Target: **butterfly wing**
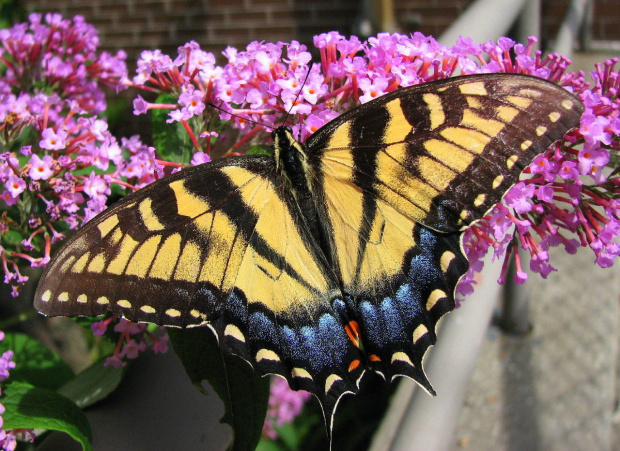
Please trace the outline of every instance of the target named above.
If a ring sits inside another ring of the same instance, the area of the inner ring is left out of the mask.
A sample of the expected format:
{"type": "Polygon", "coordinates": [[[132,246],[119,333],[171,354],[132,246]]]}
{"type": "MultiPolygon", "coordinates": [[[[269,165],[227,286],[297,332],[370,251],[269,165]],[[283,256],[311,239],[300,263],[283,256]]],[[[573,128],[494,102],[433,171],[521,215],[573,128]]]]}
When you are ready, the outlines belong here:
{"type": "Polygon", "coordinates": [[[436,230],[448,232],[461,230],[483,216],[517,180],[522,171],[539,154],[577,125],[583,109],[580,101],[567,91],[543,79],[518,74],[484,74],[451,78],[397,90],[338,117],[311,136],[307,143],[319,173],[331,173],[336,179],[349,181],[374,198],[380,198],[419,223],[436,230]]]}
{"type": "Polygon", "coordinates": [[[398,90],[342,115],[311,136],[306,145],[317,176],[314,190],[320,194],[318,204],[331,239],[332,259],[342,281],[348,319],[359,325],[358,341],[367,358],[367,366],[391,378],[397,375],[408,375],[430,389],[421,367],[422,355],[435,340],[435,326],[439,318],[454,307],[454,288],[469,266],[460,248],[460,230],[482,217],[517,180],[521,172],[534,158],[578,123],[583,107],[575,97],[553,84],[533,77],[495,74],[455,78],[398,90]]]}
{"type": "Polygon", "coordinates": [[[325,260],[304,223],[303,217],[289,190],[284,188],[273,159],[264,155],[229,159],[190,168],[155,183],[127,197],[91,221],[66,242],[47,267],[35,296],[35,309],[48,316],[94,316],[108,312],[133,320],[178,327],[209,326],[214,330],[223,349],[247,359],[261,374],[275,373],[287,378],[291,386],[308,390],[318,395],[331,412],[343,390],[354,390],[359,371],[348,371],[349,362],[359,358],[359,354],[340,325],[332,306],[341,296],[335,273],[325,264],[325,260]],[[339,382],[337,394],[330,388],[336,378],[339,382]]]}

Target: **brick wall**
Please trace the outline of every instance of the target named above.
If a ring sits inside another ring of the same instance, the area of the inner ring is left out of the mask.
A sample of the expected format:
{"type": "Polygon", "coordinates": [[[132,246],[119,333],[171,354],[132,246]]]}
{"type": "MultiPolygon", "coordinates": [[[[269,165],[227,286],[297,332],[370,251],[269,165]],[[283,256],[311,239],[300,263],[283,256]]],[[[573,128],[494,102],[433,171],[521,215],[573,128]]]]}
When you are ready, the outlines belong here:
{"type": "Polygon", "coordinates": [[[594,11],[592,25],[592,37],[595,39],[610,40],[620,40],[620,0],[596,0],[594,3],[594,11]]]}
{"type": "Polygon", "coordinates": [[[544,42],[550,39],[554,39],[558,31],[560,26],[564,20],[570,4],[570,0],[543,0],[541,7],[541,15],[542,19],[541,30],[541,36],[540,37],[544,42]]]}
{"type": "Polygon", "coordinates": [[[66,17],[81,14],[100,31],[101,42],[104,49],[121,48],[127,51],[132,60],[143,49],[159,48],[166,52],[176,53],[176,48],[190,40],[196,40],[206,50],[212,51],[218,55],[227,46],[243,47],[253,40],[275,41],[297,39],[310,44],[313,34],[333,30],[341,30],[346,34],[350,34],[360,0],[307,0],[303,1],[285,0],[84,0],[24,0],[24,5],[28,10],[57,11],[66,17]]]}
{"type": "MultiPolygon", "coordinates": [[[[254,39],[271,41],[296,39],[309,44],[313,35],[330,30],[338,30],[345,34],[352,33],[361,0],[109,0],[23,0],[24,7],[29,10],[56,11],[67,17],[80,13],[100,31],[102,47],[107,50],[122,48],[128,52],[130,62],[134,60],[142,49],[159,48],[166,52],[175,52],[177,47],[192,39],[200,43],[202,47],[218,55],[228,45],[242,47],[254,39]]],[[[421,31],[426,34],[439,36],[473,0],[394,0],[395,16],[401,32],[421,31]]],[[[548,0],[543,3],[545,25],[552,31],[561,21],[570,0],[548,0]]],[[[618,6],[618,0],[598,1],[618,6]]]]}
{"type": "Polygon", "coordinates": [[[402,32],[410,32],[419,31],[427,35],[439,36],[474,0],[394,0],[395,15],[402,32]]]}
{"type": "MultiPolygon", "coordinates": [[[[130,66],[141,50],[158,48],[175,55],[177,46],[194,39],[204,48],[218,55],[228,45],[242,48],[252,40],[287,41],[295,39],[310,45],[314,34],[335,30],[347,35],[353,31],[361,0],[21,0],[27,10],[58,11],[66,17],[81,14],[100,31],[102,48],[106,50],[124,49],[128,52],[130,66]]],[[[393,0],[397,24],[402,32],[418,31],[438,37],[474,0],[393,0]]],[[[620,39],[620,0],[596,0],[595,5],[594,37],[598,39],[620,39]]],[[[543,0],[543,39],[552,38],[564,17],[570,0],[543,0]]]]}

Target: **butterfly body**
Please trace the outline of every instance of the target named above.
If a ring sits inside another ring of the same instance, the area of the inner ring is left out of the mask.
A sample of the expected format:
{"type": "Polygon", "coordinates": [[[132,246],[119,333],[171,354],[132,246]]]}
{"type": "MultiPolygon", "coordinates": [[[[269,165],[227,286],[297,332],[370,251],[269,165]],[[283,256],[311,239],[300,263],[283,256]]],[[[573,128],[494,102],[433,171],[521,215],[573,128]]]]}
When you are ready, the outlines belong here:
{"type": "Polygon", "coordinates": [[[274,156],[241,156],[193,167],[160,180],[122,200],[86,225],[58,251],[46,270],[35,296],[35,307],[45,315],[93,316],[108,312],[133,320],[178,327],[210,326],[224,350],[248,360],[259,373],[285,376],[292,388],[306,389],[318,397],[329,419],[343,393],[354,392],[364,371],[375,371],[389,380],[404,374],[432,392],[422,368],[422,356],[435,339],[435,323],[454,306],[454,289],[469,266],[461,248],[461,232],[494,206],[534,157],[577,125],[584,106],[573,95],[548,82],[528,76],[491,74],[456,78],[400,89],[352,110],[329,122],[301,145],[286,126],[274,130],[274,156]]]}

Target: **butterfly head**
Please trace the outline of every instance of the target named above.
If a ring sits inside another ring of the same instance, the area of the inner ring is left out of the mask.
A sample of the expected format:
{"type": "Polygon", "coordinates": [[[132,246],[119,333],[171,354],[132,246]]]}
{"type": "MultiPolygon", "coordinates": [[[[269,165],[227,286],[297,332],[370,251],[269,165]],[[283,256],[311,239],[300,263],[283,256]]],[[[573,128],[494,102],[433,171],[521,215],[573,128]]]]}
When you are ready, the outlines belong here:
{"type": "Polygon", "coordinates": [[[272,133],[274,145],[274,152],[277,168],[291,184],[293,189],[306,189],[307,185],[307,178],[309,167],[307,160],[306,150],[303,144],[297,141],[293,136],[293,132],[291,128],[287,126],[279,126],[272,133]]]}

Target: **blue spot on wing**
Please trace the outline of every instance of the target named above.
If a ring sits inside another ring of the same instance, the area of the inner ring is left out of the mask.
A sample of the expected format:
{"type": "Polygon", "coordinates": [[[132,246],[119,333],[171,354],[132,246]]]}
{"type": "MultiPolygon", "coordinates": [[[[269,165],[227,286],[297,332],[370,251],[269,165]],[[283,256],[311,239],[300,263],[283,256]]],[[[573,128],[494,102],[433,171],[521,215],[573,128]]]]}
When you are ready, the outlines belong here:
{"type": "Polygon", "coordinates": [[[453,292],[458,279],[467,270],[467,261],[460,251],[459,236],[442,234],[417,225],[413,232],[416,244],[406,255],[403,262],[402,271],[372,287],[362,287],[363,292],[376,294],[347,302],[348,314],[359,321],[364,351],[370,356],[375,355],[379,357],[380,361],[369,359],[368,365],[388,376],[395,374],[407,374],[425,385],[426,381],[421,370],[421,361],[425,351],[435,340],[434,330],[436,323],[441,316],[453,308],[453,292]],[[437,288],[446,292],[447,297],[429,313],[426,309],[426,301],[432,291],[437,288]],[[407,369],[399,362],[395,366],[390,363],[394,352],[405,352],[417,368],[407,369]],[[456,256],[454,267],[444,273],[440,265],[441,255],[449,250],[456,256]],[[424,324],[429,331],[425,339],[413,344],[413,332],[420,324],[424,324]]]}

